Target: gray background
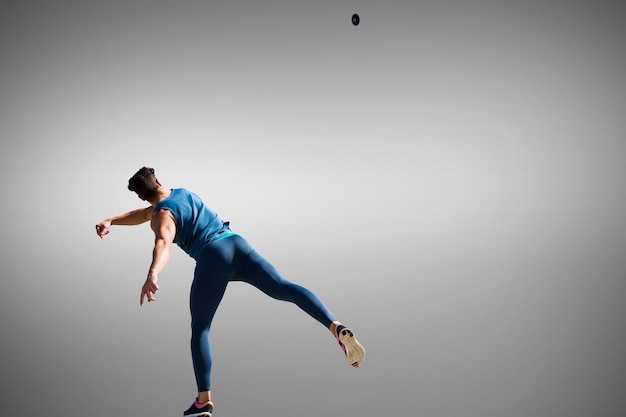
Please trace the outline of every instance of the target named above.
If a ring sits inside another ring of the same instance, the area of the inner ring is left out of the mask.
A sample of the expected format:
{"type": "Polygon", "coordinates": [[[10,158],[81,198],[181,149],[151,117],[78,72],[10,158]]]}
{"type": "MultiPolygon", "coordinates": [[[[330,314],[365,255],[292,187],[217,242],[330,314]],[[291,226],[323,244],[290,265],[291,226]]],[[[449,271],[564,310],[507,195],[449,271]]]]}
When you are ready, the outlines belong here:
{"type": "Polygon", "coordinates": [[[254,1],[149,1],[5,1],[0,16],[0,169],[2,184],[0,260],[1,416],[27,416],[33,408],[58,416],[180,416],[196,392],[188,350],[189,326],[187,298],[194,262],[178,249],[160,280],[158,302],[139,308],[139,293],[151,257],[152,234],[148,226],[114,229],[103,242],[94,235],[94,224],[105,218],[143,205],[125,188],[128,178],[142,165],[153,166],[166,186],[191,188],[225,218],[289,278],[315,291],[341,320],[353,327],[369,352],[364,367],[351,370],[329,333],[294,307],[268,298],[242,283],[230,285],[211,333],[215,360],[213,376],[216,416],[352,416],[399,415],[479,417],[626,416],[625,316],[626,176],[626,57],[623,7],[608,1],[254,1]],[[349,18],[357,11],[362,24],[354,28],[349,18]]]}

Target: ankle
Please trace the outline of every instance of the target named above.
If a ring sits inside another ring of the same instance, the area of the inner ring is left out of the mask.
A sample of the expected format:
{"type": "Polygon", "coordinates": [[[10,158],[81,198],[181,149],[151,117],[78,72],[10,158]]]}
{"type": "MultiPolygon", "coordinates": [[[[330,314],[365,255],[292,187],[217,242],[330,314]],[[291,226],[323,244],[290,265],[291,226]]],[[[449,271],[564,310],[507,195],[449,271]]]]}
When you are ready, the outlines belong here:
{"type": "Polygon", "coordinates": [[[335,329],[335,337],[338,339],[342,330],[346,328],[344,325],[340,324],[338,324],[335,329]]]}

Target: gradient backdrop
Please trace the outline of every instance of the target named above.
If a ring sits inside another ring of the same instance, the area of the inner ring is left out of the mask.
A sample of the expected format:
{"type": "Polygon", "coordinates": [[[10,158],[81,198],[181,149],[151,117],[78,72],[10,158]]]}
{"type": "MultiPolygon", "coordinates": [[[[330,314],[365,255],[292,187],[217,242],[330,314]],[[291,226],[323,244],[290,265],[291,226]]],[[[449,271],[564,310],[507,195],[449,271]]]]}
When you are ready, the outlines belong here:
{"type": "Polygon", "coordinates": [[[54,416],[179,416],[193,399],[195,387],[189,354],[188,290],[194,262],[178,249],[160,279],[158,302],[139,308],[139,294],[150,261],[153,236],[148,226],[114,229],[103,242],[96,237],[96,222],[143,205],[126,187],[127,180],[141,165],[153,166],[165,186],[191,188],[292,280],[314,290],[340,319],[355,329],[368,354],[363,368],[351,369],[327,331],[290,304],[273,301],[246,284],[231,284],[216,318],[212,335],[215,363],[213,376],[216,416],[617,417],[626,415],[626,302],[626,112],[626,55],[623,5],[615,1],[302,1],[298,0],[158,1],[19,1],[4,2],[0,16],[0,170],[2,182],[0,261],[0,415],[9,417],[28,416],[41,409],[54,416]],[[362,16],[358,28],[350,23],[353,12],[362,16]]]}

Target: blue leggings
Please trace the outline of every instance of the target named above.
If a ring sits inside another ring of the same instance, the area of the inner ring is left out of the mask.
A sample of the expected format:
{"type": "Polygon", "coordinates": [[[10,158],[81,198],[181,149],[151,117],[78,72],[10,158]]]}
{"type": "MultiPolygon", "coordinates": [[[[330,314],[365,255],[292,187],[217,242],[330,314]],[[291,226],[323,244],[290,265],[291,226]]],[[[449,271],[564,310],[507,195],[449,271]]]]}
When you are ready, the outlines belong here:
{"type": "Polygon", "coordinates": [[[233,281],[244,281],[256,287],[273,298],[294,303],[316,320],[328,328],[335,319],[319,298],[308,289],[285,280],[276,269],[253,249],[243,237],[235,234],[208,244],[197,260],[190,296],[190,307],[192,323],[191,350],[194,370],[199,393],[210,390],[210,374],[212,362],[209,340],[209,333],[212,320],[225,292],[228,282],[233,281]]]}

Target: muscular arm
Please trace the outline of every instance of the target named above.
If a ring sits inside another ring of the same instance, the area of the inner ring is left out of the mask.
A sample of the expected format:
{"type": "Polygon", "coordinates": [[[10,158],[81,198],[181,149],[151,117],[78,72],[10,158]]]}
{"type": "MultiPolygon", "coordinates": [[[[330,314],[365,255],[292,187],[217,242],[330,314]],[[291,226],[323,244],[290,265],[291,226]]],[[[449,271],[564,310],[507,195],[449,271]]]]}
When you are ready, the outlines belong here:
{"type": "Polygon", "coordinates": [[[170,257],[171,248],[176,232],[176,227],[174,219],[171,213],[167,210],[160,210],[154,214],[151,222],[151,226],[155,234],[155,243],[153,253],[153,258],[149,272],[156,275],[160,274],[167,264],[170,257]]]}
{"type": "Polygon", "coordinates": [[[167,210],[159,210],[152,216],[151,226],[155,234],[155,241],[152,259],[147,278],[142,288],[140,301],[140,305],[143,305],[144,297],[147,297],[148,302],[157,301],[153,296],[158,291],[157,278],[166,266],[170,258],[171,248],[176,232],[176,225],[173,215],[167,210]]]}
{"type": "Polygon", "coordinates": [[[111,225],[138,225],[146,222],[150,220],[153,212],[153,207],[149,205],[149,207],[133,210],[126,213],[108,218],[96,225],[96,231],[99,237],[102,238],[109,233],[109,229],[111,225]]]}

